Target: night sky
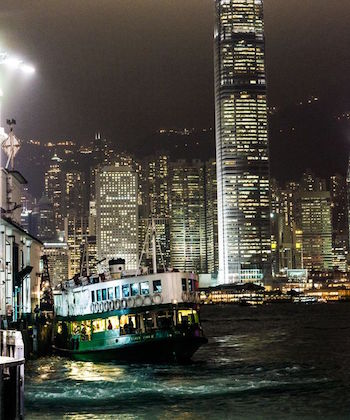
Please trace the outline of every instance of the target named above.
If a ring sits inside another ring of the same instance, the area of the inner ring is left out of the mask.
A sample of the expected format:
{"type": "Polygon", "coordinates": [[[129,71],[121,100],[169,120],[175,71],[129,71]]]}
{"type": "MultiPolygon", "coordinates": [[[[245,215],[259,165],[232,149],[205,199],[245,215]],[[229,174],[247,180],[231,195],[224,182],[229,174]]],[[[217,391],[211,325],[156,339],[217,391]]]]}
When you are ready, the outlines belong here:
{"type": "MultiPolygon", "coordinates": [[[[26,139],[53,140],[67,138],[83,143],[89,141],[96,130],[101,130],[121,147],[141,145],[147,135],[160,128],[211,127],[214,123],[213,76],[213,0],[0,0],[0,46],[27,59],[37,67],[37,74],[30,79],[1,70],[1,84],[6,96],[3,107],[3,117],[15,117],[18,121],[17,134],[26,139]]],[[[350,0],[265,0],[268,92],[270,106],[278,106],[278,111],[270,120],[271,166],[272,174],[281,179],[297,177],[307,166],[322,176],[327,176],[336,171],[344,171],[350,144],[350,120],[336,120],[338,115],[350,110],[350,0]],[[314,95],[320,99],[309,104],[306,100],[314,95]]]]}

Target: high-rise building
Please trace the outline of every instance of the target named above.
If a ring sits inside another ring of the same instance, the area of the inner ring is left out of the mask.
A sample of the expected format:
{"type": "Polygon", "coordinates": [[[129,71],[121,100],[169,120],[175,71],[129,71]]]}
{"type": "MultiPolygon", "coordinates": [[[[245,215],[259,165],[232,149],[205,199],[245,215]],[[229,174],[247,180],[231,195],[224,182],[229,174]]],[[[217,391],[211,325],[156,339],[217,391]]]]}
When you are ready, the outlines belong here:
{"type": "Polygon", "coordinates": [[[216,125],[216,136],[218,195],[219,269],[219,281],[225,283],[245,281],[261,282],[271,275],[271,264],[269,184],[269,167],[265,62],[265,50],[263,8],[263,0],[216,0],[215,55],[216,125]]]}
{"type": "Polygon", "coordinates": [[[75,169],[71,169],[63,172],[62,177],[63,178],[64,190],[62,194],[63,203],[62,206],[62,211],[64,216],[73,215],[80,217],[85,216],[87,212],[86,205],[86,188],[85,175],[82,171],[75,169]]]}
{"type": "Polygon", "coordinates": [[[70,259],[68,247],[67,243],[56,241],[48,241],[44,243],[44,248],[43,252],[45,256],[46,255],[48,263],[48,267],[50,278],[52,288],[58,285],[58,284],[71,278],[70,273],[70,259]]]}
{"type": "MultiPolygon", "coordinates": [[[[165,267],[170,267],[170,220],[169,216],[170,200],[170,187],[169,164],[169,158],[165,153],[158,156],[145,159],[142,165],[141,184],[142,203],[140,207],[139,238],[140,253],[144,245],[150,217],[155,219],[156,235],[158,252],[157,257],[157,265],[161,267],[164,263],[165,267]]],[[[150,262],[152,258],[151,252],[152,248],[151,243],[146,243],[145,248],[146,263],[150,262]]]]}
{"type": "Polygon", "coordinates": [[[64,187],[62,199],[62,211],[64,214],[64,237],[69,249],[70,263],[70,267],[69,278],[81,272],[83,255],[86,249],[88,230],[88,222],[86,200],[86,189],[85,176],[83,172],[75,168],[64,171],[62,175],[64,187]]]}
{"type": "Polygon", "coordinates": [[[276,275],[285,275],[288,270],[299,269],[303,268],[303,231],[297,228],[294,222],[290,225],[286,225],[284,222],[284,217],[283,213],[274,213],[271,219],[271,224],[272,240],[271,247],[272,253],[273,273],[276,275]]]}
{"type": "Polygon", "coordinates": [[[110,259],[119,257],[125,259],[127,269],[138,269],[138,182],[137,175],[134,169],[128,166],[110,166],[99,169],[96,177],[96,221],[97,253],[99,259],[105,258],[110,259]]]}
{"type": "Polygon", "coordinates": [[[36,224],[36,231],[35,233],[40,240],[44,241],[51,240],[56,237],[55,220],[55,216],[54,211],[53,204],[47,196],[42,196],[32,214],[32,217],[36,219],[33,224],[36,224]]]}
{"type": "Polygon", "coordinates": [[[49,169],[46,171],[44,180],[45,182],[45,194],[51,201],[53,205],[54,214],[55,218],[55,228],[57,232],[62,231],[64,226],[64,215],[62,207],[63,190],[62,175],[62,159],[55,154],[52,158],[50,164],[49,169]]]}
{"type": "Polygon", "coordinates": [[[305,191],[301,190],[295,194],[296,218],[296,222],[302,233],[303,268],[312,270],[323,271],[332,269],[333,265],[332,242],[331,209],[331,199],[329,191],[305,191]]]}
{"type": "Polygon", "coordinates": [[[207,265],[206,272],[210,274],[217,274],[219,269],[218,248],[218,225],[217,202],[217,189],[216,166],[216,161],[213,159],[206,163],[205,168],[205,201],[206,245],[206,259],[207,265]]]}
{"type": "Polygon", "coordinates": [[[171,191],[170,192],[170,251],[171,265],[174,269],[203,273],[207,272],[206,267],[206,241],[205,218],[205,207],[204,166],[202,162],[194,159],[191,164],[182,160],[170,164],[171,191]]]}
{"type": "Polygon", "coordinates": [[[300,269],[303,267],[302,252],[302,231],[296,226],[295,219],[295,211],[294,196],[295,192],[300,186],[295,183],[288,183],[283,191],[275,179],[271,179],[270,185],[271,203],[271,213],[270,217],[271,223],[271,255],[273,275],[286,275],[287,270],[300,269]]]}
{"type": "Polygon", "coordinates": [[[305,191],[327,191],[326,181],[323,179],[316,177],[310,169],[308,169],[303,173],[300,184],[300,188],[305,191]]]}
{"type": "Polygon", "coordinates": [[[343,176],[336,174],[330,178],[330,187],[332,206],[332,237],[333,255],[334,259],[333,266],[345,272],[347,269],[347,258],[349,246],[348,229],[347,202],[347,189],[346,180],[343,176]]]}
{"type": "Polygon", "coordinates": [[[69,251],[70,263],[69,278],[71,278],[75,275],[81,273],[82,260],[82,256],[84,252],[84,247],[86,247],[87,239],[87,229],[88,219],[85,217],[78,217],[74,215],[69,215],[65,218],[64,229],[64,237],[68,247],[69,251]]]}

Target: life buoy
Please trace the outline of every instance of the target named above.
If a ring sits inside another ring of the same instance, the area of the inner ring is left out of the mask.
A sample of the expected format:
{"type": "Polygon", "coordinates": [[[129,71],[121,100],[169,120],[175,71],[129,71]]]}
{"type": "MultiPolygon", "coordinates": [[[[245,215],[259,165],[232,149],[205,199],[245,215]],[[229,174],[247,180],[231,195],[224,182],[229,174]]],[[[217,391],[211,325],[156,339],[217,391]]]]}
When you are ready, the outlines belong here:
{"type": "Polygon", "coordinates": [[[148,296],[146,296],[143,300],[143,306],[148,306],[152,304],[152,299],[148,296]]]}
{"type": "Polygon", "coordinates": [[[121,302],[121,307],[123,308],[127,308],[128,304],[127,300],[126,299],[122,299],[121,302]]]}
{"type": "Polygon", "coordinates": [[[108,310],[111,311],[114,309],[114,302],[111,300],[109,300],[108,303],[108,310]]]}
{"type": "Polygon", "coordinates": [[[108,302],[106,301],[104,302],[103,303],[103,309],[105,312],[108,311],[108,302]]]}
{"type": "Polygon", "coordinates": [[[185,291],[183,291],[182,294],[182,300],[185,302],[189,301],[188,300],[188,293],[185,291]]]}
{"type": "Polygon", "coordinates": [[[99,302],[98,307],[98,312],[102,312],[103,310],[103,303],[101,302],[99,302]]]}
{"type": "Polygon", "coordinates": [[[114,308],[118,310],[120,309],[121,305],[121,303],[119,299],[115,299],[114,302],[114,308]]]}
{"type": "Polygon", "coordinates": [[[135,305],[135,299],[133,297],[129,297],[127,303],[128,307],[134,307],[135,305]]]}
{"type": "Polygon", "coordinates": [[[93,313],[94,313],[94,310],[95,306],[94,305],[96,304],[92,303],[91,302],[90,308],[90,312],[93,313]]]}
{"type": "Polygon", "coordinates": [[[153,303],[156,304],[160,304],[162,301],[162,296],[158,293],[156,294],[154,294],[152,298],[153,303]]]}
{"type": "Polygon", "coordinates": [[[135,299],[135,306],[139,307],[142,306],[143,302],[143,300],[142,296],[137,296],[135,299]]]}

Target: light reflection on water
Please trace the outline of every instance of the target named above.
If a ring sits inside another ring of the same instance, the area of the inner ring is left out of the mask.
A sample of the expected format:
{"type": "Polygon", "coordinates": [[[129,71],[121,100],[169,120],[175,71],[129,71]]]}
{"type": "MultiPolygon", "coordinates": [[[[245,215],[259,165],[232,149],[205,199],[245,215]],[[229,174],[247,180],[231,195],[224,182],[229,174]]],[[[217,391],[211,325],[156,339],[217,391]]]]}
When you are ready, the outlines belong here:
{"type": "Polygon", "coordinates": [[[92,362],[85,362],[69,361],[66,366],[67,366],[67,377],[74,381],[101,382],[112,382],[120,380],[124,373],[124,370],[120,367],[112,365],[96,364],[92,362]]]}
{"type": "Polygon", "coordinates": [[[256,308],[231,307],[205,307],[202,312],[203,325],[210,342],[195,355],[194,363],[185,366],[173,365],[120,365],[104,363],[77,362],[57,357],[51,357],[27,363],[26,401],[27,419],[47,418],[82,419],[128,419],[149,418],[192,419],[208,417],[223,418],[267,418],[275,417],[296,418],[303,416],[315,418],[322,414],[344,418],[350,413],[349,371],[350,353],[350,340],[347,333],[350,305],[325,305],[312,307],[287,305],[256,308]]]}

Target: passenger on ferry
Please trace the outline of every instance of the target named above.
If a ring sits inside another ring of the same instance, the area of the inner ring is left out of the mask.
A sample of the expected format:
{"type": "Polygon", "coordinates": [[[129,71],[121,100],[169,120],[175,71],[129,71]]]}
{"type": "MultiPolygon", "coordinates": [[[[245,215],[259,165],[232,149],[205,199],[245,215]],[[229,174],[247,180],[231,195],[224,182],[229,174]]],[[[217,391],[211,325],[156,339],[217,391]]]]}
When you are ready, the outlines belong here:
{"type": "Polygon", "coordinates": [[[133,322],[131,318],[129,318],[129,321],[126,325],[125,323],[124,329],[126,334],[130,334],[134,333],[135,328],[133,322]]]}
{"type": "Polygon", "coordinates": [[[85,326],[83,326],[81,330],[81,337],[82,341],[86,341],[87,339],[87,335],[85,326]]]}
{"type": "Polygon", "coordinates": [[[108,330],[112,330],[113,328],[113,326],[110,320],[108,320],[108,330]]]}

